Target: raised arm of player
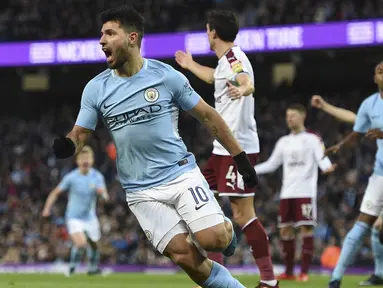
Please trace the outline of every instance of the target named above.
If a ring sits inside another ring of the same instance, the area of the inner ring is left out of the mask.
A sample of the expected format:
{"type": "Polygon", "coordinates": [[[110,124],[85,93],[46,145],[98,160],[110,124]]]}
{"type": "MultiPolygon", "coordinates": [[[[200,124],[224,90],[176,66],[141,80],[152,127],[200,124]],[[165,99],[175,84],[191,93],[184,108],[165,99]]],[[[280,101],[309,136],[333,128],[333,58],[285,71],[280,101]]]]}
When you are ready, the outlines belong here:
{"type": "Polygon", "coordinates": [[[60,194],[65,191],[69,189],[70,185],[70,177],[67,173],[67,175],[65,175],[61,182],[50,192],[48,196],[43,209],[42,214],[43,217],[49,217],[51,212],[51,210],[60,194]]]}
{"type": "Polygon", "coordinates": [[[255,170],[256,170],[257,174],[265,174],[273,172],[283,163],[282,152],[282,144],[281,139],[279,139],[276,144],[272,153],[268,160],[264,162],[254,166],[255,170]]]}
{"type": "Polygon", "coordinates": [[[312,107],[319,109],[320,109],[341,121],[349,123],[354,124],[356,119],[356,114],[353,112],[349,110],[332,105],[325,101],[322,97],[318,95],[313,95],[312,98],[311,103],[312,107]]]}
{"type": "Polygon", "coordinates": [[[67,158],[79,153],[96,127],[98,118],[98,114],[95,103],[96,103],[97,87],[94,82],[91,81],[85,86],[82,97],[80,110],[75,124],[71,132],[68,133],[66,137],[63,136],[54,140],[53,149],[55,156],[60,159],[63,158],[67,158]]]}
{"type": "Polygon", "coordinates": [[[214,69],[206,66],[203,66],[194,61],[190,52],[186,52],[178,50],[175,54],[175,59],[176,61],[181,67],[190,71],[196,76],[202,80],[210,84],[214,83],[214,69]]]}

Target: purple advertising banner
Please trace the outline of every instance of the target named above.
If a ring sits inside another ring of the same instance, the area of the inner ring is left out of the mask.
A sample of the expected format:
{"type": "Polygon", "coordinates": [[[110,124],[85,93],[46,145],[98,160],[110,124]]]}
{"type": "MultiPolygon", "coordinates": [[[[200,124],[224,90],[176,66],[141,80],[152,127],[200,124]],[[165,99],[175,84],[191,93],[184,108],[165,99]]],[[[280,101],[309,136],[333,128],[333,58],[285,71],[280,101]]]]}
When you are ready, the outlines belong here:
{"type": "MultiPolygon", "coordinates": [[[[246,52],[269,52],[303,50],[362,46],[383,45],[383,19],[352,22],[344,22],[320,24],[312,24],[241,29],[235,42],[246,52]]],[[[96,63],[105,61],[105,55],[101,50],[97,39],[85,39],[81,40],[67,40],[57,41],[8,43],[0,44],[0,67],[15,66],[72,64],[79,63],[96,63]]],[[[196,55],[207,55],[211,54],[207,37],[205,32],[190,32],[188,33],[158,34],[146,35],[141,48],[143,56],[149,58],[162,58],[173,57],[176,50],[187,50],[196,55]]]]}

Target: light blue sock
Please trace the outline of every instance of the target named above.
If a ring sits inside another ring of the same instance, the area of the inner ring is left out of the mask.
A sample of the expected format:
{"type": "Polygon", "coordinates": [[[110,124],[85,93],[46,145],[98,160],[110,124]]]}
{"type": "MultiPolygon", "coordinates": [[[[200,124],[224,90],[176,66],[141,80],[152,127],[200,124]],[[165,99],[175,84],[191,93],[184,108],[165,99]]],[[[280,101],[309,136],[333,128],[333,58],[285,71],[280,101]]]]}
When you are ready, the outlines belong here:
{"type": "Polygon", "coordinates": [[[88,246],[87,249],[88,267],[89,272],[90,271],[94,271],[98,268],[99,260],[100,257],[98,249],[94,249],[90,246],[88,246]]]}
{"type": "Polygon", "coordinates": [[[374,275],[383,278],[383,246],[380,242],[379,237],[379,231],[374,228],[372,230],[371,239],[371,243],[374,259],[374,267],[375,267],[374,271],[374,275]]]}
{"type": "Polygon", "coordinates": [[[370,231],[370,227],[366,223],[358,221],[354,224],[353,228],[349,231],[344,241],[340,256],[337,264],[332,274],[331,280],[341,280],[347,268],[353,263],[354,259],[360,248],[363,242],[364,238],[370,231]]]}
{"type": "Polygon", "coordinates": [[[72,246],[70,253],[70,268],[76,268],[79,263],[80,263],[83,251],[83,250],[81,247],[80,249],[75,246],[72,246]]]}
{"type": "Polygon", "coordinates": [[[227,269],[221,265],[215,262],[213,262],[212,270],[210,275],[208,279],[201,286],[204,288],[245,288],[237,279],[233,278],[233,277],[227,269]]]}

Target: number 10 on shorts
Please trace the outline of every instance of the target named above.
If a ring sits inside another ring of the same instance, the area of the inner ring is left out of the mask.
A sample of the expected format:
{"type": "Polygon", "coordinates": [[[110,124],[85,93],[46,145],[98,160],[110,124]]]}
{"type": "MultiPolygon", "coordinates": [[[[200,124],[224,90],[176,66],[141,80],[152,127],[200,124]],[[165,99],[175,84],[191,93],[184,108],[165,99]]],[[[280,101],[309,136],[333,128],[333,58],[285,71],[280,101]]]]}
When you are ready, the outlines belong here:
{"type": "Polygon", "coordinates": [[[195,206],[195,210],[198,210],[207,204],[209,200],[209,198],[206,192],[202,187],[198,186],[194,187],[196,188],[188,188],[188,189],[192,195],[194,200],[196,204],[195,206]]]}

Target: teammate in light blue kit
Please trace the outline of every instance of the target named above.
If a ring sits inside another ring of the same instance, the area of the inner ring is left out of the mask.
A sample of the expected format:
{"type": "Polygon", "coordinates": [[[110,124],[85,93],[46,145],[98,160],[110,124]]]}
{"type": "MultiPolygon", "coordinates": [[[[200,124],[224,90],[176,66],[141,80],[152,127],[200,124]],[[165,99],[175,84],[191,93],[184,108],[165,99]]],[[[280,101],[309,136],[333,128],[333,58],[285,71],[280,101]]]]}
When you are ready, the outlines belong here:
{"type": "Polygon", "coordinates": [[[364,240],[364,238],[371,230],[372,225],[383,210],[383,63],[376,65],[374,79],[380,91],[365,99],[359,108],[354,126],[354,132],[347,136],[343,141],[327,150],[328,153],[335,153],[344,146],[355,142],[363,133],[370,139],[376,140],[378,148],[375,162],[374,171],[369,180],[360,209],[360,214],[357,221],[347,235],[344,241],[341,254],[328,287],[331,288],[339,288],[341,284],[341,280],[348,266],[351,265],[364,240]]]}
{"type": "Polygon", "coordinates": [[[73,242],[70,255],[70,262],[69,275],[74,273],[77,265],[81,260],[83,251],[87,248],[89,266],[88,267],[88,275],[98,274],[102,271],[98,268],[99,258],[99,253],[97,247],[97,243],[101,237],[99,221],[96,215],[96,211],[97,195],[107,200],[108,198],[104,177],[98,170],[92,168],[94,160],[93,150],[88,146],[84,146],[76,158],[78,168],[72,171],[66,175],[55,189],[51,191],[46,201],[42,215],[46,217],[50,216],[51,209],[59,195],[65,191],[69,192],[68,202],[65,215],[68,232],[73,242]]]}
{"type": "Polygon", "coordinates": [[[109,68],[91,80],[86,86],[83,93],[80,110],[75,126],[69,134],[54,141],[53,149],[58,158],[67,158],[78,152],[96,127],[98,116],[102,119],[113,139],[117,150],[117,164],[120,181],[125,191],[128,205],[138,220],[147,237],[158,251],[170,258],[188,274],[192,280],[203,287],[244,287],[222,266],[207,259],[199,249],[220,251],[227,256],[231,256],[235,251],[236,239],[230,219],[225,219],[221,209],[203,176],[196,164],[194,156],[188,151],[178,133],[178,112],[180,108],[189,112],[195,117],[220,141],[233,157],[243,178],[245,185],[253,187],[257,184],[257,175],[246,154],[235,139],[227,125],[218,113],[201,99],[183,75],[164,63],[141,57],[140,50],[144,29],[144,19],[137,11],[125,6],[105,11],[101,16],[102,26],[100,44],[106,55],[109,68]],[[188,238],[190,230],[199,248],[188,238]]]}

